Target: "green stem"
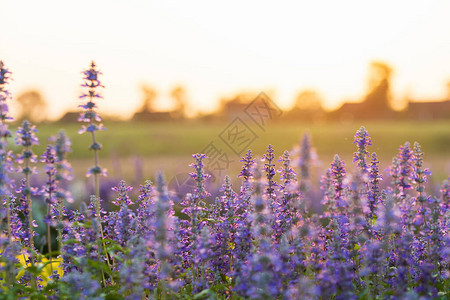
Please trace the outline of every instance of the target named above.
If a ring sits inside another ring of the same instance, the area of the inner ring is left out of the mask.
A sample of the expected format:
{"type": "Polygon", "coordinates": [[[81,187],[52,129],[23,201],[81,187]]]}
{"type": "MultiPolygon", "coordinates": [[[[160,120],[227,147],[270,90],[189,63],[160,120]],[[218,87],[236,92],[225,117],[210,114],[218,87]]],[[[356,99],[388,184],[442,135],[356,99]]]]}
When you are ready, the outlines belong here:
{"type": "MultiPolygon", "coordinates": [[[[110,271],[112,271],[112,269],[108,253],[107,252],[106,245],[104,239],[101,217],[100,193],[99,180],[97,170],[93,173],[94,177],[95,199],[96,210],[98,218],[102,245],[103,251],[106,257],[107,264],[110,271]]],[[[99,169],[99,162],[98,149],[94,147],[94,167],[96,170],[99,169]]],[[[94,146],[97,144],[94,131],[91,131],[92,142],[94,146]]],[[[106,286],[106,282],[103,270],[102,271],[102,275],[104,286],[106,286]]],[[[90,125],[93,125],[94,121],[91,113],[90,121],[90,125]]],[[[111,282],[114,284],[113,278],[111,278],[111,282]]],[[[93,112],[92,108],[90,112],[93,112]]]]}
{"type": "MultiPolygon", "coordinates": [[[[8,195],[4,194],[5,195],[1,195],[1,199],[3,199],[3,197],[6,201],[6,205],[5,203],[6,208],[7,220],[7,234],[9,242],[10,244],[12,240],[11,223],[11,216],[10,207],[11,205],[10,198],[8,195]]],[[[7,157],[6,149],[3,149],[4,153],[1,157],[3,166],[6,163],[7,157]]],[[[4,189],[6,185],[7,184],[3,183],[2,190],[4,190],[4,189]]],[[[6,143],[7,140],[5,136],[4,138],[6,143]]],[[[6,176],[6,171],[4,168],[3,173],[4,171],[6,176]]],[[[4,121],[3,124],[4,125],[5,125],[4,121]]]]}
{"type": "MultiPolygon", "coordinates": [[[[7,221],[7,233],[9,242],[11,245],[12,240],[11,223],[10,205],[10,197],[8,196],[6,196],[6,203],[7,221]]],[[[6,195],[1,195],[4,196],[6,195]]]]}
{"type": "MultiPolygon", "coordinates": [[[[50,225],[51,224],[47,223],[47,236],[48,250],[50,265],[51,274],[53,274],[52,257],[51,237],[51,230],[50,225]]],[[[48,203],[48,207],[47,212],[50,217],[51,212],[51,208],[50,203],[48,203]]],[[[51,200],[51,193],[49,197],[51,200]]]]}
{"type": "Polygon", "coordinates": [[[58,223],[57,232],[58,240],[59,252],[61,253],[63,245],[62,240],[62,227],[61,229],[62,223],[62,214],[63,212],[62,207],[62,199],[59,199],[57,200],[59,201],[61,200],[61,202],[59,202],[58,203],[58,209],[59,213],[58,218],[58,223]]]}
{"type": "MultiPolygon", "coordinates": [[[[32,207],[31,190],[30,181],[29,176],[30,178],[29,158],[25,158],[25,171],[26,169],[25,177],[26,185],[25,187],[27,192],[26,195],[27,202],[29,211],[28,214],[28,219],[30,235],[30,241],[29,239],[30,247],[30,260],[31,264],[34,268],[35,264],[34,257],[34,237],[33,220],[32,207]]],[[[37,289],[37,285],[35,276],[32,275],[31,280],[32,284],[35,289],[37,289]]],[[[25,151],[29,151],[29,147],[25,147],[25,151]]]]}

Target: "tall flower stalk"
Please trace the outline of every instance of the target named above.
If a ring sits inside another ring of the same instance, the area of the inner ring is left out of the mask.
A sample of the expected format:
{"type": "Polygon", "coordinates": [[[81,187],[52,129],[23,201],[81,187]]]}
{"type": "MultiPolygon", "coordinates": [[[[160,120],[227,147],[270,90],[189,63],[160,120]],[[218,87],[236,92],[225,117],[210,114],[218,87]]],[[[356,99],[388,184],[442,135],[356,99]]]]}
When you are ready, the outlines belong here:
{"type": "Polygon", "coordinates": [[[62,183],[72,180],[72,169],[70,163],[66,160],[67,153],[71,151],[71,144],[70,140],[66,135],[64,131],[60,131],[55,139],[55,145],[54,147],[56,156],[55,163],[56,170],[55,179],[60,183],[57,187],[56,196],[56,207],[55,212],[57,220],[57,238],[60,252],[62,248],[62,231],[63,225],[62,225],[64,210],[64,200],[69,202],[73,200],[70,192],[64,189],[62,183]]]}
{"type": "Polygon", "coordinates": [[[192,201],[193,206],[186,211],[191,218],[192,226],[192,231],[195,236],[200,232],[201,227],[200,220],[205,213],[204,202],[206,198],[210,195],[205,186],[206,184],[206,180],[211,176],[205,172],[203,160],[208,157],[204,154],[196,154],[192,157],[197,161],[189,166],[196,171],[190,173],[191,178],[195,181],[195,187],[192,196],[193,203],[192,201]]]}
{"type": "Polygon", "coordinates": [[[371,139],[368,133],[364,127],[362,126],[356,133],[354,137],[354,142],[352,143],[357,145],[357,152],[354,153],[353,162],[353,163],[357,163],[362,175],[367,174],[368,172],[368,165],[366,159],[369,158],[369,153],[367,149],[367,147],[372,145],[371,139]]]}
{"type": "Polygon", "coordinates": [[[171,246],[169,243],[172,232],[169,231],[173,224],[173,210],[172,208],[173,204],[169,197],[169,195],[163,175],[159,172],[157,175],[156,184],[157,182],[156,193],[155,214],[151,224],[155,231],[155,236],[154,236],[156,244],[155,250],[156,257],[159,261],[160,280],[162,288],[165,288],[166,282],[170,277],[171,273],[170,256],[172,252],[171,246]]]}
{"type": "Polygon", "coordinates": [[[312,139],[309,132],[304,132],[300,145],[300,149],[298,151],[299,157],[298,155],[297,165],[299,172],[299,185],[300,191],[304,194],[308,192],[312,189],[312,180],[311,182],[312,177],[311,170],[314,164],[317,163],[317,153],[316,153],[312,143],[312,139]]]}
{"type": "MultiPolygon", "coordinates": [[[[31,195],[32,191],[30,181],[31,174],[36,173],[35,168],[31,165],[37,162],[37,156],[32,152],[31,147],[34,145],[39,145],[38,139],[35,135],[37,129],[26,120],[22,123],[22,127],[19,127],[16,133],[16,143],[24,148],[23,153],[17,156],[17,163],[22,166],[18,168],[24,175],[23,184],[21,188],[22,197],[25,200],[23,206],[28,210],[27,213],[25,222],[28,226],[27,230],[29,240],[27,245],[30,250],[30,261],[33,267],[35,263],[34,254],[34,223],[32,209],[32,202],[31,195]]],[[[31,280],[33,286],[36,287],[36,278],[32,275],[31,280]]]]}
{"type": "Polygon", "coordinates": [[[7,149],[8,143],[8,138],[12,136],[8,128],[7,121],[12,119],[9,115],[9,110],[7,100],[11,98],[10,93],[6,87],[10,78],[11,73],[4,65],[3,61],[0,60],[0,118],[1,120],[0,129],[0,201],[5,200],[7,225],[7,231],[8,239],[11,240],[11,218],[9,192],[8,186],[10,183],[7,175],[9,167],[8,153],[7,149]]]}
{"type": "Polygon", "coordinates": [[[16,143],[24,148],[23,152],[17,158],[17,163],[21,165],[19,169],[24,175],[25,183],[24,181],[25,187],[24,192],[29,210],[28,219],[28,223],[30,227],[31,238],[30,239],[30,247],[32,250],[34,246],[33,235],[33,221],[32,210],[31,189],[30,178],[31,174],[35,173],[35,168],[31,165],[37,162],[37,156],[32,152],[31,147],[34,145],[39,145],[38,138],[34,135],[37,131],[34,125],[31,125],[28,121],[24,121],[21,128],[20,126],[16,133],[16,143]]]}
{"type": "Polygon", "coordinates": [[[98,98],[102,98],[97,89],[104,87],[101,83],[98,77],[102,74],[97,68],[96,64],[92,61],[89,69],[82,71],[84,83],[80,86],[87,88],[87,92],[81,95],[79,99],[87,99],[87,103],[79,106],[85,110],[80,115],[78,121],[84,123],[85,123],[77,133],[82,134],[86,132],[90,132],[92,139],[92,143],[89,149],[94,151],[94,165],[86,174],[88,178],[91,174],[94,178],[95,204],[96,217],[98,218],[99,227],[104,253],[110,269],[111,267],[107,253],[103,235],[103,231],[101,219],[100,191],[99,178],[100,174],[106,176],[106,169],[102,169],[99,164],[99,152],[102,148],[101,144],[97,142],[95,132],[105,129],[101,123],[101,118],[96,111],[97,106],[94,101],[98,98]]]}
{"type": "MultiPolygon", "coordinates": [[[[80,97],[80,99],[87,99],[86,103],[79,106],[85,110],[80,115],[78,121],[86,124],[87,125],[82,125],[79,131],[80,134],[87,132],[91,133],[92,143],[89,149],[94,151],[94,166],[90,168],[87,174],[88,177],[93,175],[94,179],[94,186],[96,198],[99,199],[99,175],[106,175],[106,170],[101,168],[99,164],[99,152],[102,148],[101,144],[97,142],[95,132],[101,130],[105,129],[101,123],[101,118],[95,110],[97,106],[94,101],[98,98],[103,98],[98,92],[98,88],[104,87],[100,82],[98,77],[102,74],[97,68],[93,60],[89,69],[82,72],[84,76],[83,78],[84,82],[81,86],[88,89],[87,93],[83,93],[80,97]]],[[[96,210],[100,212],[99,202],[98,200],[96,210]]]]}
{"type": "Polygon", "coordinates": [[[376,209],[378,205],[382,204],[381,197],[380,187],[380,183],[383,179],[379,171],[379,162],[376,153],[372,153],[371,164],[369,170],[369,179],[368,202],[368,208],[369,210],[367,214],[367,222],[370,229],[371,230],[373,223],[377,216],[376,209]]]}
{"type": "Polygon", "coordinates": [[[423,168],[423,153],[420,145],[417,141],[414,144],[414,173],[413,180],[416,186],[417,196],[417,200],[420,205],[419,210],[422,223],[426,226],[427,219],[426,216],[426,209],[427,211],[426,203],[428,198],[425,192],[425,185],[428,181],[427,176],[431,175],[431,172],[427,168],[423,168]]]}
{"type": "Polygon", "coordinates": [[[48,250],[50,262],[51,273],[53,273],[53,268],[51,260],[52,251],[51,228],[54,219],[53,212],[57,203],[56,195],[57,189],[56,171],[55,162],[55,158],[56,154],[52,145],[48,145],[46,150],[41,157],[41,162],[43,162],[47,165],[44,168],[47,177],[47,181],[43,191],[45,196],[45,200],[47,204],[47,215],[45,218],[47,225],[47,238],[48,250]]]}

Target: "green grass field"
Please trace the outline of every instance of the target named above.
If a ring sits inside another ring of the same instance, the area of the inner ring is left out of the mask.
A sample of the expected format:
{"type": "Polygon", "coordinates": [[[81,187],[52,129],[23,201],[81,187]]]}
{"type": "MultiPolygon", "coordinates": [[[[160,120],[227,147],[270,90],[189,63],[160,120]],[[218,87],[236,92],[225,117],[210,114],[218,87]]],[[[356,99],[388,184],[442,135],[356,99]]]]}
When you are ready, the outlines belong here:
{"type": "MultiPolygon", "coordinates": [[[[428,122],[377,122],[347,124],[333,123],[314,125],[309,124],[269,123],[263,130],[249,123],[249,127],[259,136],[248,146],[256,155],[261,156],[269,144],[273,145],[278,157],[286,150],[290,150],[298,144],[303,132],[309,131],[323,168],[327,167],[336,153],[346,161],[347,165],[351,165],[351,160],[355,147],[352,143],[355,132],[363,124],[372,137],[373,145],[370,150],[376,152],[383,168],[389,163],[400,145],[407,141],[413,143],[417,141],[422,145],[422,149],[425,153],[425,165],[433,169],[434,180],[444,180],[450,173],[450,121],[428,122]]],[[[236,176],[240,167],[239,158],[219,137],[229,123],[225,122],[211,123],[193,122],[171,123],[167,122],[153,123],[120,122],[104,123],[107,130],[97,133],[98,140],[103,146],[101,153],[101,164],[109,169],[111,176],[121,176],[132,179],[136,163],[140,164],[146,177],[153,177],[156,170],[161,169],[169,176],[176,173],[189,171],[188,164],[192,162],[191,154],[201,152],[211,141],[234,161],[230,164],[229,175],[236,176]],[[134,156],[139,156],[142,161],[135,161],[134,156]]],[[[77,176],[81,176],[92,163],[92,154],[88,149],[90,142],[90,134],[78,135],[79,124],[48,123],[38,125],[38,136],[42,144],[34,150],[38,155],[44,151],[49,136],[54,135],[63,128],[72,140],[73,151],[69,157],[77,176]]],[[[11,126],[12,132],[16,128],[11,126]]]]}

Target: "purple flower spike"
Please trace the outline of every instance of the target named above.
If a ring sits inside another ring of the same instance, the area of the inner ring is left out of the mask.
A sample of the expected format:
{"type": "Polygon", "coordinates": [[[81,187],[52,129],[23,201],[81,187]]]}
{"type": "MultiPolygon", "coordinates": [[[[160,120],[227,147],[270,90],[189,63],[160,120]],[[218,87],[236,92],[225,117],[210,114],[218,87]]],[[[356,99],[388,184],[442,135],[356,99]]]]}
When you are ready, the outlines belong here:
{"type": "Polygon", "coordinates": [[[114,200],[111,202],[119,207],[123,205],[128,206],[133,204],[133,203],[128,195],[129,192],[133,189],[131,186],[127,186],[125,181],[121,180],[123,181],[120,181],[117,187],[112,188],[112,190],[118,193],[118,197],[114,200]]]}
{"type": "Polygon", "coordinates": [[[44,188],[44,195],[48,204],[55,204],[57,200],[56,197],[57,186],[56,175],[55,159],[56,153],[52,145],[48,145],[46,150],[41,157],[41,162],[46,164],[44,168],[45,172],[47,175],[47,180],[46,185],[44,188]]]}
{"type": "Polygon", "coordinates": [[[99,79],[99,75],[102,74],[97,68],[94,62],[92,62],[90,68],[82,72],[84,82],[81,86],[86,88],[89,90],[80,96],[80,99],[87,99],[86,103],[79,106],[85,110],[80,115],[78,119],[79,122],[85,123],[77,133],[82,134],[88,132],[92,137],[92,143],[89,149],[94,151],[94,160],[95,164],[86,174],[87,177],[93,175],[95,179],[95,188],[97,199],[99,196],[99,190],[98,175],[108,176],[107,175],[106,169],[100,168],[98,160],[98,153],[102,148],[101,144],[96,141],[95,132],[101,130],[105,129],[101,123],[101,117],[97,114],[94,100],[102,97],[98,92],[98,88],[104,88],[99,79]]]}
{"type": "Polygon", "coordinates": [[[365,174],[368,172],[368,167],[366,162],[366,158],[369,157],[369,152],[367,151],[367,147],[372,145],[372,142],[370,137],[368,133],[363,126],[356,133],[354,137],[354,141],[353,144],[357,144],[358,151],[354,153],[353,163],[354,161],[354,163],[358,162],[358,165],[362,173],[365,174]]]}
{"type": "Polygon", "coordinates": [[[335,207],[341,210],[345,210],[348,205],[347,201],[344,195],[344,179],[346,175],[345,165],[338,155],[335,155],[333,163],[331,165],[331,174],[334,190],[334,196],[335,204],[334,202],[335,207]]]}
{"type": "MultiPolygon", "coordinates": [[[[7,120],[12,120],[12,119],[9,115],[9,109],[7,104],[7,100],[11,98],[11,95],[9,91],[6,87],[6,86],[9,82],[11,74],[11,73],[8,69],[4,67],[4,63],[0,59],[0,117],[2,122],[0,122],[4,125],[7,120]]],[[[7,130],[2,132],[1,131],[2,135],[0,136],[5,137],[5,133],[10,133],[7,130]]]]}
{"type": "Polygon", "coordinates": [[[211,176],[209,174],[205,173],[203,160],[207,158],[208,157],[204,154],[196,154],[192,156],[196,161],[196,162],[190,165],[190,167],[195,169],[195,172],[190,173],[191,178],[195,180],[196,184],[196,187],[194,191],[194,197],[196,197],[200,199],[204,199],[210,195],[206,190],[205,188],[205,184],[206,180],[211,176]]]}

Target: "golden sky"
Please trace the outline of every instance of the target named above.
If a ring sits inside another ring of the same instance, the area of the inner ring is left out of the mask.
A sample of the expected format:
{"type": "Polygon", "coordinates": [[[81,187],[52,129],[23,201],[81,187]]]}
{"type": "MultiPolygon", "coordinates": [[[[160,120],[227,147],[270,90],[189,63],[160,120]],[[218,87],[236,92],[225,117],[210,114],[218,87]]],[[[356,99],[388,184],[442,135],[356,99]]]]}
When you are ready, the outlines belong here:
{"type": "Polygon", "coordinates": [[[40,0],[36,1],[0,0],[0,58],[13,73],[12,92],[16,94],[28,88],[39,88],[50,103],[53,117],[57,118],[66,110],[77,110],[81,72],[94,59],[103,72],[104,98],[100,106],[103,112],[128,117],[141,105],[142,96],[138,86],[145,81],[158,89],[160,108],[171,106],[170,89],[178,84],[184,84],[194,110],[211,110],[216,108],[218,99],[244,90],[261,91],[275,90],[274,99],[283,108],[289,107],[300,90],[307,88],[317,89],[323,96],[328,107],[335,107],[345,100],[359,100],[365,91],[369,63],[373,60],[385,61],[394,67],[393,90],[396,99],[404,97],[441,99],[446,96],[446,84],[450,79],[450,1],[443,0],[373,1],[220,1],[81,0],[73,1],[40,0]]]}

